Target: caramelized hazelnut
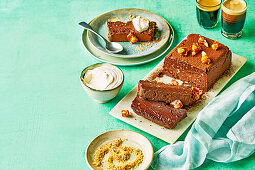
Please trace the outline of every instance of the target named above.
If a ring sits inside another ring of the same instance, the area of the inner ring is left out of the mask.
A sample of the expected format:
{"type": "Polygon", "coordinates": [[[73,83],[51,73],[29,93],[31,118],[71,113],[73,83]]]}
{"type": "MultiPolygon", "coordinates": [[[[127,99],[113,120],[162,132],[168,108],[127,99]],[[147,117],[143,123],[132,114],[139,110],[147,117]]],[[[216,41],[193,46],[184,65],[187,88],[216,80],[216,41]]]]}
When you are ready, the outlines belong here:
{"type": "Polygon", "coordinates": [[[205,39],[203,39],[205,38],[199,35],[198,43],[203,43],[205,39]]]}
{"type": "Polygon", "coordinates": [[[209,58],[205,58],[203,56],[201,60],[203,64],[210,64],[210,62],[211,62],[209,58]]]}
{"type": "Polygon", "coordinates": [[[132,44],[137,42],[138,40],[138,39],[133,32],[130,32],[127,36],[128,41],[132,44]]]}
{"type": "Polygon", "coordinates": [[[197,94],[202,95],[202,90],[198,89],[200,88],[192,87],[193,93],[199,93],[197,94]]]}
{"type": "Polygon", "coordinates": [[[193,97],[195,101],[199,100],[200,99],[200,95],[197,93],[193,93],[193,97]]]}
{"type": "Polygon", "coordinates": [[[204,40],[204,44],[206,47],[210,47],[209,46],[206,40],[204,40]]]}
{"type": "Polygon", "coordinates": [[[205,37],[199,36],[198,43],[203,44],[207,47],[209,47],[208,43],[207,42],[204,38],[205,37]]]}
{"type": "Polygon", "coordinates": [[[199,88],[193,87],[192,86],[193,94],[193,99],[195,100],[199,100],[201,95],[202,95],[202,90],[197,89],[199,88]]]}
{"type": "Polygon", "coordinates": [[[182,108],[183,106],[182,102],[180,100],[176,100],[170,103],[171,108],[172,107],[178,109],[182,108]]]}
{"type": "Polygon", "coordinates": [[[208,58],[207,54],[203,51],[202,50],[202,55],[201,62],[205,64],[210,64],[211,60],[208,58]]]}
{"type": "Polygon", "coordinates": [[[131,115],[129,111],[127,110],[123,110],[121,111],[122,117],[129,117],[131,115]]]}
{"type": "Polygon", "coordinates": [[[214,41],[212,45],[211,44],[212,49],[216,51],[219,47],[219,43],[216,39],[216,41],[214,41]]]}
{"type": "Polygon", "coordinates": [[[187,56],[188,52],[188,49],[185,47],[179,47],[181,48],[177,48],[177,52],[182,56],[187,56]]]}
{"type": "Polygon", "coordinates": [[[193,43],[192,48],[192,56],[194,56],[202,50],[202,49],[199,45],[198,43],[193,43]]]}

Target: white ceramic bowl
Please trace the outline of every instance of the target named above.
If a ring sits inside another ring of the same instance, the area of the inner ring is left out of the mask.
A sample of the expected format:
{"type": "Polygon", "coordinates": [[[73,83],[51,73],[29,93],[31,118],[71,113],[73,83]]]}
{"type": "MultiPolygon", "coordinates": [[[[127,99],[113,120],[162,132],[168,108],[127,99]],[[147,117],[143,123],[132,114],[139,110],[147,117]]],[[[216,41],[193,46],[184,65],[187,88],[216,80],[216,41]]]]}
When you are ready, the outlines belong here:
{"type": "Polygon", "coordinates": [[[105,63],[98,63],[89,66],[84,69],[81,73],[80,79],[81,83],[82,86],[89,96],[95,100],[96,102],[101,103],[105,103],[109,101],[115,97],[119,92],[122,87],[124,80],[124,75],[122,71],[118,67],[111,64],[105,63]],[[88,86],[84,81],[84,76],[88,70],[90,70],[97,67],[101,65],[106,65],[106,64],[116,68],[122,73],[122,80],[120,84],[116,87],[111,89],[104,90],[100,90],[94,89],[88,86]]]}
{"type": "Polygon", "coordinates": [[[126,139],[128,140],[122,145],[130,146],[142,150],[143,154],[143,159],[142,163],[135,169],[141,169],[143,170],[148,169],[153,159],[153,148],[151,142],[144,136],[134,131],[128,130],[112,130],[114,131],[109,131],[102,134],[98,136],[93,140],[91,142],[88,146],[84,155],[87,163],[90,168],[96,170],[101,168],[99,168],[94,166],[93,163],[93,156],[97,148],[104,144],[112,142],[112,141],[117,138],[126,139]]]}

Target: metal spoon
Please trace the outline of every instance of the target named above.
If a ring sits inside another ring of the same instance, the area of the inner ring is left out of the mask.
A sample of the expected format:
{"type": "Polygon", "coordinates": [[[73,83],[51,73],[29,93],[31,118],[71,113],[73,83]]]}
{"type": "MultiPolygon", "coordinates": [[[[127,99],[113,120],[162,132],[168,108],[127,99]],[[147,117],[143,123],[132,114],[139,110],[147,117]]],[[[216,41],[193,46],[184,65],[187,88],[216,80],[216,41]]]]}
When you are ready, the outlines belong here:
{"type": "Polygon", "coordinates": [[[93,30],[91,26],[85,22],[81,22],[78,24],[82,26],[86,29],[89,30],[94,33],[94,34],[98,36],[105,42],[105,46],[106,50],[112,53],[118,53],[122,51],[123,49],[122,45],[118,43],[114,42],[111,42],[106,39],[98,33],[97,32],[93,30]]]}

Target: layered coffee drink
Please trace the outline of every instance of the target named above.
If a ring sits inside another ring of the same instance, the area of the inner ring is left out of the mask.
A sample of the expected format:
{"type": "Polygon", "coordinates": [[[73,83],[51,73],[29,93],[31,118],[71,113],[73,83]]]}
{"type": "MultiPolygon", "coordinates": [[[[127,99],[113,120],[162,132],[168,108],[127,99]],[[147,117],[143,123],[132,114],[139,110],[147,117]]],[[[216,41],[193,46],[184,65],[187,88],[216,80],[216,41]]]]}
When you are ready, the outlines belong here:
{"type": "Polygon", "coordinates": [[[235,39],[241,36],[242,35],[242,31],[245,21],[247,5],[245,1],[243,0],[226,0],[223,2],[222,9],[222,33],[225,37],[233,39],[235,39]]]}
{"type": "Polygon", "coordinates": [[[197,18],[199,25],[203,27],[204,28],[212,28],[216,26],[218,21],[219,10],[221,6],[221,0],[196,0],[196,10],[197,18]]]}

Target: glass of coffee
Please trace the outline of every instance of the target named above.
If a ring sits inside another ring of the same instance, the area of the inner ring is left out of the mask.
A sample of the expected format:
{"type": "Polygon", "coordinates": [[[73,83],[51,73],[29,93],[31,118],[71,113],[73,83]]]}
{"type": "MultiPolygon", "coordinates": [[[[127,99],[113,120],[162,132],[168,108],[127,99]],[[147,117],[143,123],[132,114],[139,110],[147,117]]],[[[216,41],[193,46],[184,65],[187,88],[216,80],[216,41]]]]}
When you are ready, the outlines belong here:
{"type": "Polygon", "coordinates": [[[197,20],[200,26],[204,28],[213,28],[217,25],[218,21],[219,10],[221,6],[221,0],[196,0],[196,8],[197,20]]]}
{"type": "Polygon", "coordinates": [[[247,4],[244,0],[226,0],[223,2],[222,9],[222,29],[221,31],[223,35],[224,36],[231,39],[235,39],[241,37],[242,33],[242,31],[245,21],[246,14],[247,4]]]}

